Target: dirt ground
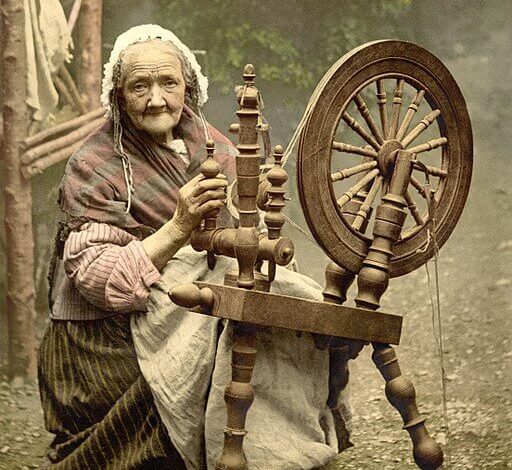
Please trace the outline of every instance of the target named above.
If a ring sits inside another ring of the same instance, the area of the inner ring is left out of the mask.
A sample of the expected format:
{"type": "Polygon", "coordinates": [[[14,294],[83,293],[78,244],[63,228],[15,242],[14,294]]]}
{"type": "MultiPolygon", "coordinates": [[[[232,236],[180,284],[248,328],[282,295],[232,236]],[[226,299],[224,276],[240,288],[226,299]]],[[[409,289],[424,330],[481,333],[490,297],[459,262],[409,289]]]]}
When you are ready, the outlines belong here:
{"type": "MultiPolygon", "coordinates": [[[[398,351],[404,373],[412,377],[417,389],[420,411],[426,414],[430,431],[449,453],[452,469],[485,469],[504,470],[512,467],[512,337],[509,319],[512,312],[511,294],[512,224],[510,217],[502,217],[512,210],[512,190],[498,177],[483,198],[473,191],[463,217],[451,239],[441,251],[439,263],[444,351],[447,385],[448,433],[443,418],[440,365],[433,333],[426,272],[424,268],[393,281],[383,300],[383,310],[404,314],[404,334],[398,351]],[[486,230],[481,217],[493,220],[493,230],[486,230]]],[[[354,414],[353,425],[353,441],[355,446],[342,454],[328,469],[364,469],[368,470],[413,469],[411,445],[406,432],[401,430],[400,418],[387,402],[383,393],[383,383],[370,358],[370,349],[366,349],[352,365],[351,393],[354,414]]],[[[22,469],[37,468],[50,439],[43,427],[36,386],[26,385],[17,388],[8,383],[5,376],[0,376],[0,469],[22,469]]],[[[433,291],[434,267],[432,261],[429,265],[433,291]]],[[[483,184],[477,180],[476,186],[483,184]]]]}
{"type": "MultiPolygon", "coordinates": [[[[416,386],[420,411],[428,416],[428,427],[450,456],[451,468],[447,463],[444,468],[457,470],[484,469],[505,470],[512,467],[512,312],[512,196],[512,170],[506,150],[510,145],[505,128],[501,128],[504,139],[494,139],[488,135],[489,123],[477,121],[475,128],[475,167],[471,191],[463,215],[452,236],[441,250],[439,262],[439,276],[447,392],[448,431],[444,423],[440,364],[433,332],[426,271],[424,267],[393,281],[382,299],[382,310],[404,315],[404,328],[401,344],[397,349],[403,372],[412,378],[416,386]]],[[[383,393],[383,382],[370,357],[369,347],[351,365],[351,388],[353,411],[353,447],[341,455],[338,461],[329,465],[327,469],[357,469],[378,470],[415,468],[411,454],[411,445],[406,432],[401,430],[401,421],[398,414],[387,402],[383,393]]],[[[0,470],[37,468],[51,437],[44,430],[37,389],[34,385],[13,386],[2,373],[5,369],[5,358],[0,356],[0,470]]],[[[318,257],[313,256],[301,265],[311,267],[318,264],[315,275],[321,272],[325,262],[318,263],[318,257]]],[[[297,238],[295,242],[299,252],[307,251],[308,240],[297,238]]],[[[432,281],[431,290],[434,294],[434,263],[428,265],[432,281]]],[[[483,115],[477,101],[473,106],[473,116],[483,115]]]]}

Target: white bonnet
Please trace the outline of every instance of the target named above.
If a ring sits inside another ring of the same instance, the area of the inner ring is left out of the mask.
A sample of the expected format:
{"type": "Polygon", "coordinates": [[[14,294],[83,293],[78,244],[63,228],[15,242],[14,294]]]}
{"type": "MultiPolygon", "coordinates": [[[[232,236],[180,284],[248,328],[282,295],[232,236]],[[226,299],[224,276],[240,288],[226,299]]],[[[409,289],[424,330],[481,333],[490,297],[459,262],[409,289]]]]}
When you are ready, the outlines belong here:
{"type": "Polygon", "coordinates": [[[135,43],[147,41],[147,40],[158,39],[172,43],[184,56],[191,66],[193,72],[196,76],[198,85],[198,106],[203,106],[208,99],[208,79],[201,72],[201,68],[197,61],[195,56],[186,45],[181,42],[174,33],[157,25],[151,24],[146,24],[133,27],[118,36],[113,47],[109,60],[104,66],[104,75],[102,84],[101,103],[110,115],[110,95],[113,88],[113,70],[115,65],[118,61],[121,54],[127,47],[135,43]]]}

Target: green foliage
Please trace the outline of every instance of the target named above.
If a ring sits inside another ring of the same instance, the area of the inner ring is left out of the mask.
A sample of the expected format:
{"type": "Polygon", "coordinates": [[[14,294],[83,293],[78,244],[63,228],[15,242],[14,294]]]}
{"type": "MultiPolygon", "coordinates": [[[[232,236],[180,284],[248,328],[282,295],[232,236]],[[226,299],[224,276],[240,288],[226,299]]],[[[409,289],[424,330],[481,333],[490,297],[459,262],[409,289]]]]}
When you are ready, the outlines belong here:
{"type": "Polygon", "coordinates": [[[354,0],[350,1],[324,0],[315,1],[297,0],[278,2],[267,0],[213,0],[174,0],[151,0],[145,8],[150,10],[153,21],[173,30],[190,48],[205,50],[207,54],[201,59],[212,84],[223,93],[231,92],[233,85],[240,80],[241,69],[248,62],[255,64],[259,82],[264,89],[279,89],[279,93],[286,102],[293,105],[303,101],[302,96],[310,93],[319,79],[332,63],[351,48],[373,39],[397,36],[396,25],[400,23],[397,19],[408,10],[411,0],[354,0]]]}

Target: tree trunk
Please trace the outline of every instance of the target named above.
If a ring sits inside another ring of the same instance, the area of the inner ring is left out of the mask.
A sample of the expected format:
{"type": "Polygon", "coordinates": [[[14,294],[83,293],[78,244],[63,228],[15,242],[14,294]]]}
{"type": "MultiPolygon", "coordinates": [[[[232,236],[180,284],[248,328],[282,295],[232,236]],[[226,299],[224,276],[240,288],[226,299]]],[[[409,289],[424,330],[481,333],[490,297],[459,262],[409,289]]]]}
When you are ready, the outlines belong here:
{"type": "Polygon", "coordinates": [[[32,221],[32,198],[30,181],[22,176],[18,144],[26,136],[27,119],[25,69],[26,55],[24,36],[24,21],[23,0],[2,0],[3,26],[3,73],[3,95],[4,139],[3,154],[5,166],[5,224],[7,251],[7,310],[9,374],[10,378],[25,377],[35,380],[36,374],[35,304],[34,271],[34,247],[32,221]]]}
{"type": "Polygon", "coordinates": [[[76,57],[77,61],[77,85],[80,93],[85,94],[88,111],[100,107],[100,100],[102,69],[102,20],[103,0],[83,0],[82,3],[77,25],[77,53],[76,57]]]}

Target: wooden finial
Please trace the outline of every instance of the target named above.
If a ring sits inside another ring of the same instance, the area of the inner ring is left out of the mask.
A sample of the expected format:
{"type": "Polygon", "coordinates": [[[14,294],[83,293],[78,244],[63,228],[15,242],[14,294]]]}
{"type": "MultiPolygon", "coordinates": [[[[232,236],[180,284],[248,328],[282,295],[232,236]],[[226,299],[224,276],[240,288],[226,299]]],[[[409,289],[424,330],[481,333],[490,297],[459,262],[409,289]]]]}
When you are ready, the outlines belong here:
{"type": "MultiPolygon", "coordinates": [[[[201,164],[200,170],[204,177],[207,179],[215,178],[220,172],[221,168],[214,158],[214,152],[215,144],[213,140],[209,139],[206,144],[207,159],[201,164]]],[[[212,231],[216,229],[217,219],[220,213],[220,209],[215,209],[210,211],[204,215],[204,225],[203,230],[208,231],[212,231]]],[[[215,256],[213,252],[208,251],[207,258],[208,267],[212,270],[215,266],[215,256]]]]}
{"type": "Polygon", "coordinates": [[[284,201],[285,192],[284,185],[288,179],[288,175],[282,167],[283,149],[281,145],[276,145],[274,149],[274,165],[266,176],[270,184],[267,190],[269,201],[267,204],[267,209],[264,220],[268,228],[268,239],[276,239],[280,237],[281,229],[285,221],[282,211],[285,206],[285,199],[284,201]]]}
{"type": "Polygon", "coordinates": [[[255,80],[255,69],[254,65],[250,64],[247,64],[244,69],[243,77],[246,85],[253,85],[255,80]]]}
{"type": "MultiPolygon", "coordinates": [[[[215,161],[214,156],[214,150],[215,144],[211,139],[207,141],[206,146],[207,157],[205,161],[201,164],[200,170],[204,177],[208,179],[215,178],[220,172],[221,168],[219,164],[215,161]]],[[[220,212],[219,208],[205,214],[204,221],[204,230],[214,230],[216,227],[216,220],[220,212]]]]}

